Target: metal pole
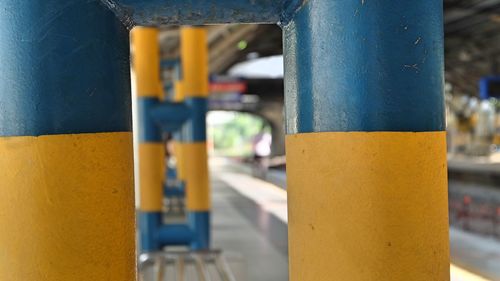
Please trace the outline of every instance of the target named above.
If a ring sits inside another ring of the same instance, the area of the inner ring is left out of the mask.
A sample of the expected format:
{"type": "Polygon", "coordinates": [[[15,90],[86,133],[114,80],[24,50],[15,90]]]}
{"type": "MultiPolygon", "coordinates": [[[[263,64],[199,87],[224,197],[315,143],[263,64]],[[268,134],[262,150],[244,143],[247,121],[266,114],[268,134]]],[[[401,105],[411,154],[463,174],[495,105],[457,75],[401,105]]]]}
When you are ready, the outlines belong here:
{"type": "Polygon", "coordinates": [[[194,250],[209,249],[210,233],[210,194],[206,138],[206,123],[207,101],[209,91],[208,72],[208,48],[205,28],[199,27],[182,27],[181,32],[181,54],[183,69],[183,87],[184,101],[191,109],[192,115],[189,121],[184,125],[182,142],[177,143],[181,146],[183,171],[186,183],[186,206],[188,214],[188,222],[196,237],[191,245],[194,250]]]}
{"type": "Polygon", "coordinates": [[[136,27],[131,31],[133,48],[133,66],[136,78],[139,127],[139,182],[140,196],[139,215],[141,246],[142,252],[156,251],[162,249],[158,237],[159,229],[162,223],[163,188],[165,165],[165,148],[162,139],[161,132],[151,117],[151,108],[160,102],[162,95],[160,76],[160,54],[157,28],[141,27],[136,27]]]}
{"type": "MultiPolygon", "coordinates": [[[[176,158],[177,178],[185,188],[186,176],[186,170],[187,168],[185,164],[185,156],[183,155],[182,134],[182,130],[174,134],[174,153],[176,158]]],[[[176,81],[174,87],[174,101],[179,102],[183,102],[185,98],[183,82],[181,81],[176,81]]]]}
{"type": "Polygon", "coordinates": [[[41,281],[64,280],[135,280],[135,259],[133,164],[131,121],[128,30],[100,2],[87,0],[63,1],[55,0],[33,1],[3,0],[0,5],[1,40],[0,45],[0,156],[0,223],[4,228],[0,233],[0,274],[2,280],[37,280],[41,281]]]}
{"type": "Polygon", "coordinates": [[[353,1],[309,0],[296,14],[291,22],[284,27],[285,63],[286,67],[287,157],[289,212],[290,277],[292,281],[360,280],[449,280],[449,261],[447,199],[447,168],[443,92],[443,12],[442,1],[429,0],[413,1],[353,1]]]}

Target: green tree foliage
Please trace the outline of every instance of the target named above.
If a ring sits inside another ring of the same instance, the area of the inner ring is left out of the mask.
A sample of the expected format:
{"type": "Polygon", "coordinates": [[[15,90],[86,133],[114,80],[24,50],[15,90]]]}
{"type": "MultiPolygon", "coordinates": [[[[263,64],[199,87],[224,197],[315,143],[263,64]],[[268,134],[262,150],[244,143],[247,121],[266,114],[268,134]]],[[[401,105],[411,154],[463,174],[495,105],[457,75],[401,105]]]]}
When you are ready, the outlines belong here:
{"type": "Polygon", "coordinates": [[[235,112],[226,112],[227,116],[224,117],[225,122],[213,124],[209,124],[209,137],[214,143],[215,152],[217,155],[247,157],[253,154],[252,149],[253,138],[263,130],[269,131],[270,129],[265,120],[258,116],[252,114],[235,112]]]}

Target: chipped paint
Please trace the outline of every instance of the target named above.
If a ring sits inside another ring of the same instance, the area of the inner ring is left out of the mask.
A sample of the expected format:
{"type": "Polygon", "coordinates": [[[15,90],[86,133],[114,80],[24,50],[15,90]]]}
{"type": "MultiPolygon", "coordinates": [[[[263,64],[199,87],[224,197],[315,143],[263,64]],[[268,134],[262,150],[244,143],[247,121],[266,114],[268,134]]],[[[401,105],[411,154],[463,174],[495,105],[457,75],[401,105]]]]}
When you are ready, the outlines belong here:
{"type": "Polygon", "coordinates": [[[104,5],[114,12],[129,29],[136,25],[146,26],[169,25],[190,25],[213,24],[240,23],[288,23],[296,12],[307,0],[223,0],[198,0],[194,1],[174,0],[167,1],[161,0],[100,0],[104,5]]]}

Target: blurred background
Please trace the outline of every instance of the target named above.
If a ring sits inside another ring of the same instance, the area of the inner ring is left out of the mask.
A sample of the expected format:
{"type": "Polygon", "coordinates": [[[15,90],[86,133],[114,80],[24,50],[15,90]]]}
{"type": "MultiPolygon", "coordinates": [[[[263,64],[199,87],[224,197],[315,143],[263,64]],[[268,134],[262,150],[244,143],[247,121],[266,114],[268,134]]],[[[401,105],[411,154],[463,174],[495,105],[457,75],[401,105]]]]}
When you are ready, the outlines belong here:
{"type": "MultiPolygon", "coordinates": [[[[212,231],[216,246],[230,253],[229,259],[238,273],[238,280],[288,280],[287,255],[286,175],[282,29],[273,25],[217,25],[206,27],[209,49],[210,91],[207,120],[207,142],[214,185],[214,227],[212,231]],[[224,229],[227,215],[218,215],[228,203],[239,204],[236,211],[251,231],[237,234],[245,246],[234,244],[224,229]]],[[[500,280],[500,31],[500,0],[444,0],[445,24],[445,88],[449,181],[449,212],[452,270],[452,280],[500,280]]],[[[175,88],[171,82],[176,70],[167,63],[179,59],[179,28],[165,27],[160,30],[159,40],[163,64],[162,75],[166,94],[175,88]]],[[[414,69],[418,72],[418,65],[411,65],[414,69]]]]}

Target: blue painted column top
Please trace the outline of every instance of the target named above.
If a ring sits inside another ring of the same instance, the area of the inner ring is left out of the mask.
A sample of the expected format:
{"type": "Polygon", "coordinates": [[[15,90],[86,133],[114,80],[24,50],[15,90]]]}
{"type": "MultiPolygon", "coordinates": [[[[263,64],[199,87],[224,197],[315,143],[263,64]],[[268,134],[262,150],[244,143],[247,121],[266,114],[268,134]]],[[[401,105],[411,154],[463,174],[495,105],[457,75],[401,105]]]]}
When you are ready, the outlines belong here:
{"type": "Polygon", "coordinates": [[[430,0],[408,1],[380,0],[349,1],[341,0],[309,0],[297,13],[291,22],[284,27],[286,112],[289,117],[286,124],[288,134],[315,132],[348,131],[439,131],[445,129],[443,85],[444,81],[443,10],[442,1],[430,0]]]}
{"type": "Polygon", "coordinates": [[[486,100],[493,96],[490,95],[493,94],[494,98],[496,93],[495,94],[496,89],[492,89],[490,88],[494,87],[500,83],[500,76],[485,76],[487,77],[482,77],[479,82],[479,89],[480,99],[482,100],[486,100]],[[490,91],[493,91],[493,93],[490,93],[490,91]]]}
{"type": "Polygon", "coordinates": [[[51,0],[35,1],[3,0],[0,4],[0,72],[0,136],[34,136],[52,134],[87,133],[131,131],[131,108],[129,62],[129,37],[127,28],[98,0],[73,0],[69,1],[51,0]]]}

